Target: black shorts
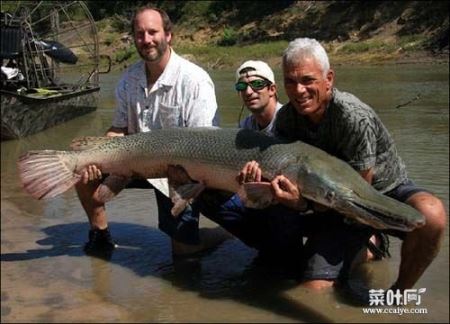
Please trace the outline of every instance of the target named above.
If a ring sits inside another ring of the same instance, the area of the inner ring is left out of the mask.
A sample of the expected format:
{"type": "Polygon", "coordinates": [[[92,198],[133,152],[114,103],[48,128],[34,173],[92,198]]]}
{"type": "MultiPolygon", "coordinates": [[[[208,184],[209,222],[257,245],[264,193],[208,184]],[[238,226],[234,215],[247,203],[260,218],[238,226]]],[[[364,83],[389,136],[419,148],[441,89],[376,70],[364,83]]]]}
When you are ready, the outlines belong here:
{"type": "MultiPolygon", "coordinates": [[[[352,262],[360,249],[365,247],[370,237],[378,232],[380,232],[397,237],[403,240],[407,232],[396,230],[376,230],[368,226],[360,224],[349,225],[350,228],[343,227],[338,221],[334,228],[325,228],[318,233],[317,238],[308,239],[307,244],[311,244],[311,254],[307,259],[307,264],[304,275],[304,279],[323,279],[346,278],[352,262]]],[[[404,203],[414,194],[420,192],[430,192],[417,186],[412,180],[407,180],[392,190],[386,193],[386,195],[404,203]]]]}
{"type": "MultiPolygon", "coordinates": [[[[272,206],[263,210],[254,210],[243,207],[237,196],[230,197],[225,195],[211,204],[201,204],[201,210],[204,215],[221,225],[248,245],[255,248],[261,252],[278,256],[285,255],[291,258],[301,258],[303,265],[303,272],[301,277],[305,280],[334,280],[340,278],[345,279],[356,256],[362,248],[366,248],[368,242],[371,236],[377,232],[371,227],[360,224],[349,224],[344,221],[344,216],[332,210],[325,212],[302,215],[281,205],[272,206]],[[302,243],[302,237],[306,238],[305,244],[302,243]]],[[[404,202],[415,193],[428,191],[416,186],[410,179],[386,194],[394,199],[404,202]]],[[[395,230],[388,230],[383,232],[403,239],[406,232],[395,230]]],[[[207,200],[211,200],[210,196],[207,200]]]]}
{"type": "Polygon", "coordinates": [[[420,192],[424,192],[432,194],[431,192],[423,188],[418,187],[412,180],[408,179],[392,190],[384,194],[386,195],[397,200],[405,203],[411,196],[415,194],[420,192]]]}
{"type": "Polygon", "coordinates": [[[308,216],[312,218],[306,228],[311,230],[305,233],[306,241],[304,248],[304,253],[305,265],[302,277],[305,280],[328,280],[345,279],[355,258],[361,249],[365,247],[367,242],[372,234],[371,228],[349,224],[343,220],[346,218],[332,209],[324,213],[315,213],[308,216]]]}
{"type": "Polygon", "coordinates": [[[274,263],[287,262],[296,266],[300,265],[298,276],[305,280],[318,279],[325,279],[334,280],[347,272],[356,255],[369,239],[372,231],[368,228],[361,228],[345,223],[343,216],[332,210],[323,213],[303,214],[281,205],[276,205],[260,210],[245,208],[237,195],[230,196],[225,195],[219,196],[212,191],[208,191],[199,200],[201,213],[222,226],[242,241],[247,245],[256,249],[267,259],[272,259],[274,263]],[[302,239],[306,238],[305,244],[302,239]]]}

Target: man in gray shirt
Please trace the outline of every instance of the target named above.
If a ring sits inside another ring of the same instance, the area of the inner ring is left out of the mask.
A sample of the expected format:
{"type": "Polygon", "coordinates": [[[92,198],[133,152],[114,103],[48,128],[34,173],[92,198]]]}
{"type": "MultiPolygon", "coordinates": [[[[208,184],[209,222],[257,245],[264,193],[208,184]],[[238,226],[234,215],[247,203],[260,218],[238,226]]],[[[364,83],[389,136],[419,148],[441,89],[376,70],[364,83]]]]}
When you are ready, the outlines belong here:
{"type": "MultiPolygon", "coordinates": [[[[330,68],[327,54],[322,46],[314,39],[300,38],[290,43],[283,56],[283,64],[284,86],[290,102],[278,112],[275,128],[276,135],[292,140],[300,140],[320,148],[348,163],[378,190],[415,208],[423,214],[426,220],[426,225],[411,232],[389,231],[403,240],[399,273],[397,280],[392,288],[403,290],[413,287],[437,254],[440,248],[446,224],[447,215],[442,202],[427,190],[417,187],[407,176],[404,163],[398,154],[392,138],[373,109],[351,94],[340,91],[333,87],[334,81],[334,72],[330,68]]],[[[298,206],[306,203],[297,188],[293,186],[287,178],[280,176],[272,180],[272,186],[279,202],[289,206],[298,206]]],[[[323,277],[310,277],[309,286],[313,288],[329,287],[334,283],[333,276],[323,277]]]]}

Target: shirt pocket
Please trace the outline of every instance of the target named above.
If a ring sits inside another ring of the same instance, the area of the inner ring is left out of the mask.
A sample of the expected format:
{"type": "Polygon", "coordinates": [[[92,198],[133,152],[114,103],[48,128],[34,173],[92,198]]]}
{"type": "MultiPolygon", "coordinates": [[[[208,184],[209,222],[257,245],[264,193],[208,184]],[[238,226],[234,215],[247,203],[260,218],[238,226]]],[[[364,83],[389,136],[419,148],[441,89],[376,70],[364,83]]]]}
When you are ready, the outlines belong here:
{"type": "Polygon", "coordinates": [[[160,103],[159,106],[157,118],[162,128],[172,127],[176,127],[181,126],[180,123],[180,107],[178,106],[169,105],[164,103],[160,103]]]}

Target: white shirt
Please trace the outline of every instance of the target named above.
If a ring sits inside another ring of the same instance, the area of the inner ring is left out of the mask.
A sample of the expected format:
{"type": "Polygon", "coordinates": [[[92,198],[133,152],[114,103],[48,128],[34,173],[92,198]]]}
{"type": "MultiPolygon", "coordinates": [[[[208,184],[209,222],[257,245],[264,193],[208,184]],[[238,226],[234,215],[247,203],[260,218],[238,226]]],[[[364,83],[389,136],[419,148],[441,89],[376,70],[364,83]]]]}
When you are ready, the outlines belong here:
{"type": "Polygon", "coordinates": [[[193,127],[218,126],[218,113],[214,85],[209,75],[203,69],[181,57],[171,50],[171,55],[166,67],[151,89],[148,88],[144,61],[140,61],[132,65],[124,74],[118,84],[116,91],[117,106],[112,126],[122,128],[127,127],[130,134],[149,131],[153,129],[172,127],[193,127]]]}
{"type": "Polygon", "coordinates": [[[261,129],[256,120],[253,114],[252,114],[244,119],[244,120],[240,122],[239,126],[240,128],[257,130],[262,132],[268,135],[273,136],[274,127],[277,114],[278,110],[282,107],[281,103],[277,102],[276,109],[274,116],[270,122],[265,128],[261,129]]]}

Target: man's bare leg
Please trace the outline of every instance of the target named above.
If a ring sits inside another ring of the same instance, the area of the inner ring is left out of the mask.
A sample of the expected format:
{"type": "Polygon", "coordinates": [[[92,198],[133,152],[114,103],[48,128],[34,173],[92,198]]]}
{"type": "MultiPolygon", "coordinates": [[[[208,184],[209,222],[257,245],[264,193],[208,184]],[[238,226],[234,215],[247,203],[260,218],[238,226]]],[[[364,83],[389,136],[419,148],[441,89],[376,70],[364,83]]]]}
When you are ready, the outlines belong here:
{"type": "Polygon", "coordinates": [[[97,189],[100,183],[99,181],[92,181],[87,183],[79,182],[75,187],[80,201],[88,217],[90,225],[89,240],[84,247],[84,251],[88,254],[101,254],[106,253],[105,257],[110,257],[111,251],[118,246],[112,239],[108,227],[106,212],[104,203],[100,202],[95,198],[97,189]]]}
{"type": "Polygon", "coordinates": [[[95,199],[95,194],[100,182],[96,181],[85,184],[81,182],[77,183],[75,187],[80,201],[84,210],[85,210],[87,216],[91,227],[91,229],[104,229],[108,227],[107,221],[106,212],[104,203],[102,203],[95,199]]]}
{"type": "Polygon", "coordinates": [[[303,281],[301,285],[306,288],[313,290],[319,291],[325,289],[333,287],[335,283],[334,280],[310,280],[306,281],[303,281]]]}
{"type": "Polygon", "coordinates": [[[407,234],[402,246],[401,253],[401,261],[398,278],[393,288],[402,290],[412,288],[439,252],[446,226],[447,218],[446,212],[443,204],[437,197],[425,192],[413,194],[406,202],[424,215],[426,220],[426,225],[407,234]]]}

